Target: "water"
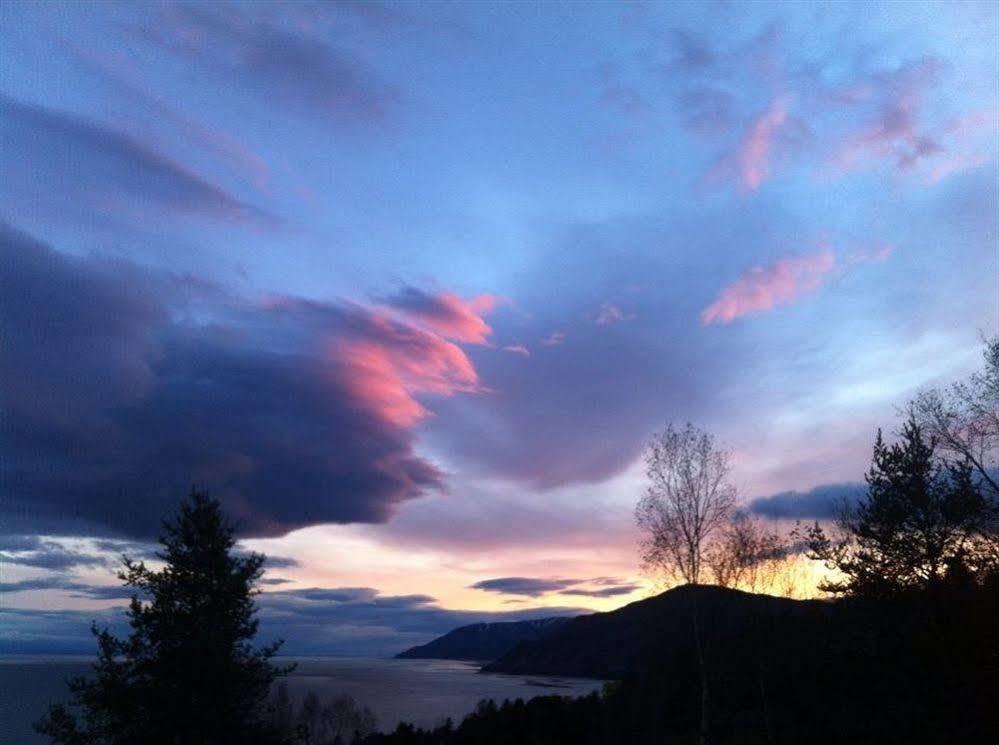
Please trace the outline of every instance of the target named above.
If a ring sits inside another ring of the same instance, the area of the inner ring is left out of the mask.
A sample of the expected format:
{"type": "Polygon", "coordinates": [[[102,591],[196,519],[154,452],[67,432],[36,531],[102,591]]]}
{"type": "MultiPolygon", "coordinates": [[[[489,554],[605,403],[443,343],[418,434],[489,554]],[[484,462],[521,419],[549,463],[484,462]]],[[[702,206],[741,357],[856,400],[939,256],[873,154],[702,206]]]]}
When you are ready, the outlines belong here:
{"type": "MultiPolygon", "coordinates": [[[[376,714],[380,729],[389,730],[402,720],[429,727],[450,717],[457,722],[482,699],[528,698],[540,695],[584,695],[600,688],[601,682],[587,679],[510,676],[478,673],[476,664],[442,660],[398,660],[347,658],[281,658],[298,663],[297,670],[286,679],[291,697],[297,700],[313,689],[322,699],[345,691],[376,714]]],[[[68,676],[88,673],[91,657],[0,657],[0,742],[9,745],[46,742],[32,731],[31,724],[43,714],[51,703],[66,700],[67,692],[64,682],[68,676]]]]}

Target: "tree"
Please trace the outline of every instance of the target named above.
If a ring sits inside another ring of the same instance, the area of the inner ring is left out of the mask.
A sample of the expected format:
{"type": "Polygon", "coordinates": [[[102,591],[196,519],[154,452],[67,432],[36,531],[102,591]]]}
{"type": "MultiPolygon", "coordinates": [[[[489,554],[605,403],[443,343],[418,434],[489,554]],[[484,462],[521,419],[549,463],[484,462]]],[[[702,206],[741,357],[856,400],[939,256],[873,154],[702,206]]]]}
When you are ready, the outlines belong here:
{"type": "Polygon", "coordinates": [[[858,505],[844,506],[839,522],[842,540],[831,541],[817,523],[805,535],[813,558],[823,560],[830,569],[837,571],[842,578],[828,581],[819,587],[833,593],[874,597],[893,597],[932,586],[950,573],[974,574],[979,570],[975,563],[981,543],[993,540],[986,530],[992,519],[991,508],[973,477],[973,466],[968,460],[949,462],[936,457],[936,438],[928,437],[913,416],[904,425],[900,442],[886,445],[879,430],[874,447],[871,468],[867,475],[868,494],[858,505]]]}
{"type": "Polygon", "coordinates": [[[277,735],[266,723],[266,699],[275,677],[290,670],[270,663],[281,642],[257,648],[250,646],[258,627],[254,599],[265,559],[261,554],[236,555],[233,527],[227,522],[217,501],[193,489],[172,522],[164,522],[159,558],[166,564],[158,571],[124,557],[119,579],[136,590],[127,613],[131,632],[125,640],[94,628],[100,650],[92,678],[78,677],[69,682],[72,706],[56,705],[35,727],[57,743],[182,743],[186,744],[275,742],[277,735]]]}
{"type": "Polygon", "coordinates": [[[688,423],[683,429],[676,429],[671,425],[654,437],[646,453],[648,488],[636,507],[636,520],[646,534],[642,547],[643,565],[670,578],[693,584],[701,581],[706,548],[711,537],[729,516],[735,501],[735,490],[727,481],[729,471],[728,452],[718,448],[710,434],[688,423]]]}
{"type": "Polygon", "coordinates": [[[971,375],[967,381],[956,383],[944,391],[933,389],[922,392],[912,404],[913,414],[923,430],[936,440],[940,449],[956,459],[965,460],[970,464],[986,493],[994,500],[999,499],[999,477],[996,472],[999,461],[999,337],[993,337],[985,342],[983,371],[971,375]]]}
{"type": "Polygon", "coordinates": [[[764,526],[759,520],[739,511],[719,532],[719,536],[708,549],[705,560],[711,570],[713,581],[720,586],[770,594],[788,594],[789,589],[783,582],[789,569],[789,561],[792,551],[787,537],[764,526]]]}

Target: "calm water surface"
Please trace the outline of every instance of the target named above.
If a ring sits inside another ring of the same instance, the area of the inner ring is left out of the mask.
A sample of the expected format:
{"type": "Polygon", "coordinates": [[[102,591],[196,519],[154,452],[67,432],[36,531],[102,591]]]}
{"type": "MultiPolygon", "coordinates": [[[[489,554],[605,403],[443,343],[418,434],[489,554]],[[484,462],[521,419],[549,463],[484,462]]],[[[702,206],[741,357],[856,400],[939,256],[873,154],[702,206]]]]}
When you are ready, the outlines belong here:
{"type": "MultiPolygon", "coordinates": [[[[448,717],[457,721],[472,710],[480,699],[528,698],[539,695],[584,695],[601,687],[601,681],[569,678],[531,677],[479,674],[476,664],[441,660],[396,660],[353,658],[281,658],[298,663],[297,670],[286,679],[291,697],[298,700],[309,690],[315,690],[322,698],[343,692],[350,693],[359,703],[369,706],[376,715],[381,729],[392,729],[401,720],[423,725],[433,725],[448,717]]],[[[69,676],[88,673],[91,657],[0,657],[0,743],[7,745],[46,742],[32,731],[31,723],[39,718],[51,703],[66,700],[65,679],[69,676]]]]}

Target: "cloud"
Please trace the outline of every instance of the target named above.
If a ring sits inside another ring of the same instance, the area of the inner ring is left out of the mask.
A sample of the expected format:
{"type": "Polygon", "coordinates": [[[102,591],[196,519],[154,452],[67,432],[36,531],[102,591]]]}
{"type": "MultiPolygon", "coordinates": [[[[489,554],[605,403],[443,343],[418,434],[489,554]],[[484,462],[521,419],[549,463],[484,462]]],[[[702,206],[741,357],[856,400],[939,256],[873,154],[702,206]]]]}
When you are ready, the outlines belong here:
{"type": "Polygon", "coordinates": [[[530,357],[531,353],[526,347],[518,343],[505,346],[501,349],[504,351],[526,357],[530,357]]]}
{"type": "Polygon", "coordinates": [[[765,266],[757,266],[744,273],[721,291],[716,300],[700,312],[702,325],[730,323],[743,316],[766,312],[780,306],[789,304],[819,288],[830,275],[842,272],[859,263],[887,260],[895,250],[893,244],[879,243],[860,247],[841,259],[830,249],[826,248],[814,254],[804,256],[784,258],[765,266]]]}
{"type": "Polygon", "coordinates": [[[133,595],[142,595],[141,591],[134,588],[120,585],[97,585],[82,583],[57,577],[42,578],[0,583],[0,593],[11,593],[44,590],[48,591],[55,590],[67,593],[72,597],[81,597],[93,599],[110,600],[130,599],[133,595]]]}
{"type": "Polygon", "coordinates": [[[547,346],[558,346],[565,342],[566,335],[560,331],[553,331],[553,332],[541,340],[542,345],[547,346]]]}
{"type": "Polygon", "coordinates": [[[75,551],[68,550],[52,542],[44,542],[35,550],[14,553],[0,552],[0,562],[4,562],[17,565],[44,569],[63,570],[78,566],[105,566],[109,563],[107,557],[75,551]]]}
{"type": "Polygon", "coordinates": [[[570,579],[546,579],[522,577],[505,577],[485,580],[474,583],[470,588],[503,594],[528,596],[535,597],[550,593],[557,592],[582,582],[584,580],[570,579]]]}
{"type": "Polygon", "coordinates": [[[866,495],[867,488],[865,483],[847,482],[848,483],[820,485],[804,492],[788,491],[752,500],[747,507],[750,513],[773,519],[829,519],[837,517],[843,503],[854,503],[866,495]]]}
{"type": "Polygon", "coordinates": [[[615,304],[611,303],[604,303],[594,318],[594,322],[598,325],[609,325],[625,321],[632,320],[636,317],[634,313],[627,313],[615,304]]]}
{"type": "Polygon", "coordinates": [[[771,174],[771,162],[775,136],[788,118],[785,102],[778,100],[752,122],[735,155],[735,160],[742,185],[746,189],[751,191],[757,189],[771,174]]]}
{"type": "Polygon", "coordinates": [[[824,250],[812,255],[782,259],[763,267],[755,267],[743,274],[733,283],[723,289],[716,300],[701,312],[701,324],[729,323],[745,315],[768,311],[778,306],[787,304],[817,289],[822,283],[826,275],[834,270],[836,261],[833,251],[824,250]]]}
{"type": "Polygon", "coordinates": [[[639,585],[631,583],[617,585],[595,588],[572,588],[562,591],[561,594],[565,595],[604,598],[626,595],[630,594],[640,589],[639,585]]]}
{"type": "Polygon", "coordinates": [[[461,348],[434,333],[359,304],[311,303],[286,296],[255,304],[189,280],[147,272],[125,262],[65,256],[6,226],[0,229],[0,283],[17,289],[0,308],[7,344],[19,352],[0,357],[5,424],[0,439],[5,455],[5,483],[9,529],[54,534],[118,534],[146,538],[156,534],[161,518],[194,483],[220,497],[245,535],[271,535],[322,522],[382,522],[398,503],[444,486],[442,473],[430,462],[415,454],[412,426],[430,414],[422,400],[479,390],[476,370],[461,348]]]}
{"type": "Polygon", "coordinates": [[[500,594],[533,597],[554,593],[573,596],[602,598],[626,595],[639,589],[639,585],[614,578],[572,579],[513,577],[503,577],[476,582],[471,588],[500,594]]]}
{"type": "Polygon", "coordinates": [[[903,65],[891,73],[873,76],[866,84],[856,88],[856,101],[861,104],[874,99],[875,112],[866,123],[846,137],[832,157],[833,165],[843,173],[868,167],[886,160],[893,160],[899,169],[911,169],[921,161],[941,151],[941,144],[919,125],[924,94],[939,78],[942,66],[938,60],[926,57],[903,65]]]}
{"type": "MultiPolygon", "coordinates": [[[[494,612],[441,609],[431,597],[423,595],[386,596],[371,588],[313,588],[308,590],[266,591],[257,600],[260,627],[257,638],[264,643],[280,638],[286,640],[281,650],[283,654],[385,657],[426,642],[457,627],[474,623],[523,620],[576,615],[590,611],[569,607],[543,607],[494,612]]],[[[51,653],[91,654],[94,650],[94,642],[89,630],[92,621],[119,634],[127,633],[123,606],[93,611],[0,609],[0,654],[51,653]]]]}
{"type": "Polygon", "coordinates": [[[393,596],[382,595],[372,588],[310,588],[312,589],[266,592],[260,598],[261,638],[278,633],[287,640],[282,652],[291,654],[389,655],[429,640],[460,626],[481,622],[509,621],[577,614],[585,611],[564,607],[525,608],[514,611],[492,612],[453,610],[441,608],[433,597],[421,594],[393,596]]]}
{"type": "Polygon", "coordinates": [[[400,97],[398,90],[386,83],[356,54],[331,46],[321,34],[305,29],[280,13],[254,13],[252,8],[242,11],[233,6],[222,8],[174,4],[166,6],[138,31],[140,36],[184,58],[198,62],[211,72],[235,81],[271,101],[275,100],[332,121],[368,125],[385,123],[400,97]]]}
{"type": "Polygon", "coordinates": [[[3,191],[28,200],[65,200],[67,209],[80,210],[79,201],[93,209],[125,211],[146,209],[150,204],[165,212],[202,216],[260,227],[275,228],[282,222],[270,213],[243,202],[124,133],[70,113],[56,111],[0,96],[0,133],[5,144],[0,150],[0,165],[5,174],[3,191]]]}
{"type": "Polygon", "coordinates": [[[300,565],[299,561],[290,557],[276,556],[268,554],[266,557],[266,566],[268,569],[275,568],[290,568],[299,567],[300,565]]]}
{"type": "Polygon", "coordinates": [[[414,287],[407,287],[388,299],[389,304],[423,326],[444,337],[455,341],[476,344],[486,344],[493,331],[482,317],[495,309],[499,300],[491,295],[480,295],[467,301],[452,293],[446,292],[431,294],[414,287]]]}

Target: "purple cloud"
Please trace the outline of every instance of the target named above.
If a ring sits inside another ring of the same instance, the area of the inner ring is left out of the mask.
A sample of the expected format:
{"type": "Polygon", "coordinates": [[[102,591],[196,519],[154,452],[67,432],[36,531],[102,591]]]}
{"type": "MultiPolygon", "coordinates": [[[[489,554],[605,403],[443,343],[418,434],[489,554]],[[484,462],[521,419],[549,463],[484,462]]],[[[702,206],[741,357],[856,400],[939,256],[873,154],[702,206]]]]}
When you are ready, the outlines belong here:
{"type": "Polygon", "coordinates": [[[5,173],[3,190],[22,200],[44,199],[49,202],[54,195],[71,203],[81,201],[93,208],[104,210],[141,210],[151,204],[162,210],[269,228],[277,227],[282,222],[271,214],[236,198],[126,134],[70,113],[56,111],[0,96],[0,132],[5,144],[0,150],[0,165],[5,173]]]}
{"type": "Polygon", "coordinates": [[[168,5],[153,19],[139,29],[141,36],[183,57],[199,62],[211,71],[232,78],[270,100],[277,100],[302,110],[339,121],[369,125],[384,123],[400,97],[396,89],[385,83],[354,54],[332,47],[318,34],[309,32],[309,24],[295,23],[295,19],[266,14],[254,14],[252,8],[244,12],[232,6],[222,9],[203,6],[168,5]]]}
{"type": "Polygon", "coordinates": [[[625,582],[616,578],[574,579],[516,577],[504,577],[479,581],[473,584],[470,588],[507,595],[514,595],[528,597],[537,597],[552,593],[584,597],[605,598],[629,594],[640,588],[637,584],[625,582]]]}
{"type": "Polygon", "coordinates": [[[747,507],[749,512],[763,517],[775,519],[828,519],[837,518],[844,503],[854,503],[866,495],[867,488],[865,483],[849,482],[850,483],[820,485],[804,492],[788,491],[752,500],[747,507]]]}
{"type": "Polygon", "coordinates": [[[461,349],[443,338],[361,306],[311,303],[283,297],[255,307],[212,289],[143,271],[128,263],[65,256],[5,226],[0,233],[5,260],[0,268],[3,285],[19,288],[0,309],[8,343],[20,352],[2,356],[0,373],[7,382],[0,395],[7,422],[0,440],[6,457],[5,474],[11,530],[116,533],[145,537],[156,534],[160,518],[193,483],[209,489],[221,498],[246,534],[270,535],[321,522],[382,522],[399,502],[443,486],[443,476],[433,464],[415,454],[412,426],[429,413],[418,398],[447,396],[478,388],[476,371],[461,349]],[[214,321],[194,321],[205,313],[214,321]]]}

